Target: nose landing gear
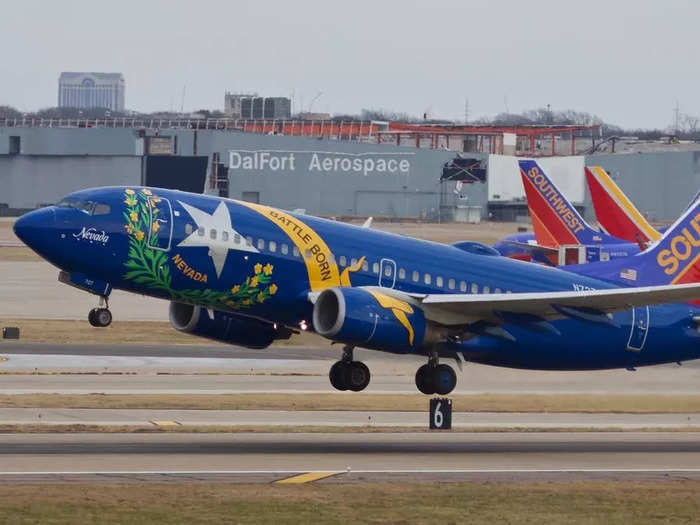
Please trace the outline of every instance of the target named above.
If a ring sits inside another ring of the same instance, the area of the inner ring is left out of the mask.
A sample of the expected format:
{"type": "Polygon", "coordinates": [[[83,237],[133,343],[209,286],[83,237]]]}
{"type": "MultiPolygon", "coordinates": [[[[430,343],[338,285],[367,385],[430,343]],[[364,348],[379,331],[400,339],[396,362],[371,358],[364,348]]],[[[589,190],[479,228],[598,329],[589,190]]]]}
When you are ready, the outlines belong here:
{"type": "Polygon", "coordinates": [[[92,309],[88,315],[88,320],[92,327],[108,327],[112,322],[113,318],[108,306],[108,300],[106,296],[100,296],[99,307],[92,309]]]}
{"type": "Polygon", "coordinates": [[[329,372],[329,377],[331,384],[335,389],[343,391],[349,390],[357,392],[366,388],[370,381],[371,375],[367,366],[363,363],[359,361],[353,361],[353,346],[345,346],[343,350],[343,357],[332,366],[329,372]]]}
{"type": "Polygon", "coordinates": [[[419,391],[424,394],[429,395],[437,394],[442,395],[447,395],[455,388],[457,381],[456,373],[450,366],[438,363],[438,357],[436,353],[430,357],[429,362],[418,369],[415,376],[415,383],[419,391]]]}

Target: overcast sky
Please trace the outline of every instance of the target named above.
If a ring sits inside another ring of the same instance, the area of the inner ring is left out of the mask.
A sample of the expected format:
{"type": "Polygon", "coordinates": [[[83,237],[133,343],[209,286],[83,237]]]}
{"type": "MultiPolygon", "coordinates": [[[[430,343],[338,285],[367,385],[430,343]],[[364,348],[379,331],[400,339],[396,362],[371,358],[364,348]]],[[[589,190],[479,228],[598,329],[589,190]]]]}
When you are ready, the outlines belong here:
{"type": "Polygon", "coordinates": [[[266,96],[294,96],[295,110],[306,109],[319,92],[311,110],[335,113],[357,113],[363,108],[383,108],[419,116],[425,111],[437,118],[463,119],[466,97],[471,120],[505,111],[518,112],[551,104],[553,109],[572,109],[594,113],[608,122],[628,127],[668,127],[672,122],[676,99],[682,112],[700,116],[700,30],[700,2],[689,0],[569,1],[559,0],[500,1],[435,0],[420,2],[385,0],[266,1],[64,0],[60,1],[0,0],[0,105],[12,105],[26,111],[57,105],[57,84],[60,71],[122,72],[126,80],[126,107],[141,111],[180,109],[185,86],[184,109],[223,109],[224,91],[254,91],[266,96]]]}

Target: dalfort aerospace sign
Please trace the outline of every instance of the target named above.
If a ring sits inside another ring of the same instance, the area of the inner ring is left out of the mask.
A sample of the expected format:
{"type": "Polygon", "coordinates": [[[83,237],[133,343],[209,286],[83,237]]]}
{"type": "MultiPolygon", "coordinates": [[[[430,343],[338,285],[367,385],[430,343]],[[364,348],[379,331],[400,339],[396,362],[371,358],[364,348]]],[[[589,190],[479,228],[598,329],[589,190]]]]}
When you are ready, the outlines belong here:
{"type": "Polygon", "coordinates": [[[290,172],[305,171],[309,173],[346,174],[354,174],[366,176],[397,175],[408,175],[411,171],[411,162],[414,152],[398,153],[366,152],[358,153],[315,151],[244,150],[229,150],[229,169],[244,172],[290,172]]]}

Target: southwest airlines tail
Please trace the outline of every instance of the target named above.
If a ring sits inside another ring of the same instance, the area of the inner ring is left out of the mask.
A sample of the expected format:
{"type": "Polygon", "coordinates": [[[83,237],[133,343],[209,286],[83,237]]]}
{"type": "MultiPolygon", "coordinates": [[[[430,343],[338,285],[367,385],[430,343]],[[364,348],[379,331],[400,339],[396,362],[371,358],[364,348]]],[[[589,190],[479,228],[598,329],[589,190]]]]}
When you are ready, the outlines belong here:
{"type": "Polygon", "coordinates": [[[608,262],[584,265],[568,266],[566,269],[575,273],[586,275],[617,283],[636,287],[700,282],[700,200],[696,200],[673,225],[669,227],[660,239],[646,250],[635,255],[608,262]]]}
{"type": "Polygon", "coordinates": [[[649,242],[658,241],[662,235],[648,222],[602,167],[595,166],[585,168],[586,179],[591,195],[596,216],[602,228],[611,235],[628,241],[637,243],[642,246],[649,242]]]}
{"type": "Polygon", "coordinates": [[[586,245],[622,242],[618,240],[589,226],[578,212],[546,175],[535,160],[520,160],[519,164],[535,235],[538,244],[543,246],[556,247],[563,245],[586,245]]]}

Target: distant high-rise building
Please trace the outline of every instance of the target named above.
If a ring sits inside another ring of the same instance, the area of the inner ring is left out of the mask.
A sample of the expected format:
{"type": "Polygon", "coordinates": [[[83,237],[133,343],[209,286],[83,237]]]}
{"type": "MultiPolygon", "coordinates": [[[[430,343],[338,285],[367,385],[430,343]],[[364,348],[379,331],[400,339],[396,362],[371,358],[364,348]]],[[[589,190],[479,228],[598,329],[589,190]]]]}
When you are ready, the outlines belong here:
{"type": "Polygon", "coordinates": [[[256,94],[239,94],[226,92],[225,97],[225,114],[230,117],[234,118],[253,119],[287,119],[291,118],[291,99],[284,97],[261,97],[256,94]]]}
{"type": "Polygon", "coordinates": [[[105,108],[119,112],[125,111],[125,83],[123,75],[119,73],[69,72],[62,72],[59,78],[58,107],[71,107],[87,109],[92,108],[105,108]]]}

